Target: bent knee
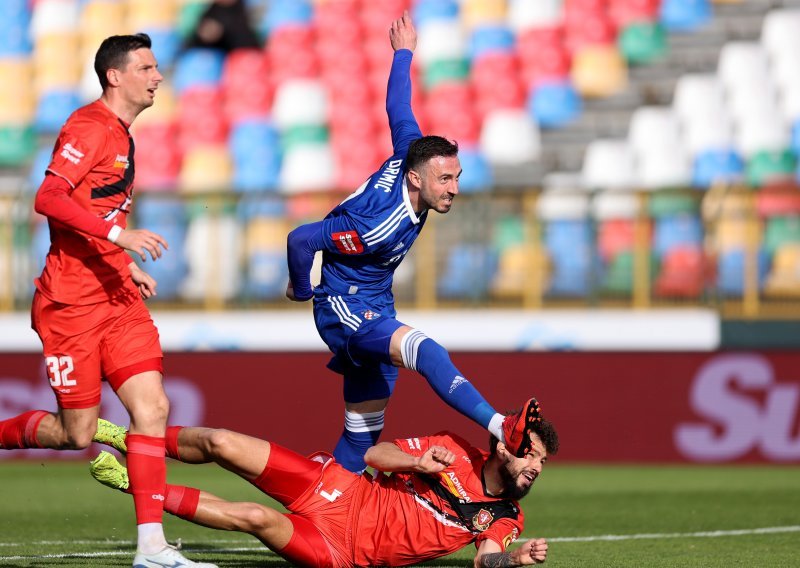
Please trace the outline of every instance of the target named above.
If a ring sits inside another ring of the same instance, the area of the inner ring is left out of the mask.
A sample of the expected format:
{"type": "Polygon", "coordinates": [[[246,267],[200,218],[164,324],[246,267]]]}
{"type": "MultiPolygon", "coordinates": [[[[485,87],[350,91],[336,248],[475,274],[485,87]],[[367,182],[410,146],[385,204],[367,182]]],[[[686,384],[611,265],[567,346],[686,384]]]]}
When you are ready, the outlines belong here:
{"type": "Polygon", "coordinates": [[[92,442],[94,434],[94,431],[82,431],[80,432],[67,432],[64,440],[62,446],[63,449],[78,450],[83,450],[89,447],[92,442]]]}
{"type": "Polygon", "coordinates": [[[269,529],[283,518],[283,515],[276,511],[255,503],[242,503],[235,519],[236,530],[249,533],[257,533],[269,529]]]}
{"type": "Polygon", "coordinates": [[[206,452],[214,456],[224,456],[227,452],[233,448],[235,441],[235,433],[229,430],[223,429],[213,429],[202,435],[202,442],[206,452]]]}

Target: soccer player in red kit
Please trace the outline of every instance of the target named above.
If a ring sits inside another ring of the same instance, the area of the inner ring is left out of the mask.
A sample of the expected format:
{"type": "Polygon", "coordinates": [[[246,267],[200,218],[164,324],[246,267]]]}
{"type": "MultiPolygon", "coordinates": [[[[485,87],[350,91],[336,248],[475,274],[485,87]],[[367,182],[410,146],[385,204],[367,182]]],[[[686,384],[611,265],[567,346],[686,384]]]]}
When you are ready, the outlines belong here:
{"type": "Polygon", "coordinates": [[[42,341],[47,375],[58,402],[57,414],[36,410],[0,422],[0,449],[32,448],[81,449],[88,447],[96,433],[101,397],[101,380],[107,380],[130,414],[130,431],[127,436],[128,463],[138,529],[138,544],[133,566],[212,566],[190,562],[167,543],[162,529],[163,501],[166,479],[164,436],[169,406],[162,384],[162,355],[158,333],[143,300],[156,294],[156,281],[134,263],[126,249],[145,259],[148,254],[155,261],[168,243],[152,231],[126,229],[134,188],[134,144],[128,128],[140,112],[152,105],[161,79],[147,34],[111,36],[100,45],[93,63],[104,93],[99,99],[75,111],[61,128],[44,180],[36,195],[35,210],[48,218],[51,246],[32,301],[32,326],[42,341]]]}
{"type": "MultiPolygon", "coordinates": [[[[320,567],[399,566],[412,564],[447,555],[473,542],[477,548],[475,567],[515,566],[545,562],[547,551],[546,539],[533,539],[510,551],[507,547],[523,532],[524,520],[518,500],[527,494],[550,454],[558,452],[558,436],[551,422],[542,419],[538,402],[530,398],[519,412],[507,416],[503,423],[504,444],[492,436],[490,453],[479,449],[454,434],[445,431],[433,436],[383,442],[369,449],[364,459],[376,470],[376,475],[351,473],[327,454],[319,453],[306,458],[276,444],[225,430],[175,427],[167,428],[167,456],[189,463],[215,462],[247,480],[290,510],[289,515],[257,503],[230,502],[194,488],[167,485],[165,510],[202,526],[249,533],[294,565],[320,567]]],[[[91,464],[92,475],[106,485],[126,491],[129,483],[125,470],[109,452],[102,452],[91,464]]]]}

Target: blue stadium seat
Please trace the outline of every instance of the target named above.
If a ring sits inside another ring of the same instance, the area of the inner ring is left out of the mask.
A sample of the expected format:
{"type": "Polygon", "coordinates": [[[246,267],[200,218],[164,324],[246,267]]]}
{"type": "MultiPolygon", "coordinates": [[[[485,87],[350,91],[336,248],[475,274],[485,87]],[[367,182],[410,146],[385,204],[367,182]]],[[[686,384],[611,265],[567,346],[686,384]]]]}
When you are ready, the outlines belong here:
{"type": "Polygon", "coordinates": [[[45,176],[45,171],[51,161],[52,153],[52,148],[49,146],[41,146],[37,151],[32,162],[27,179],[26,192],[35,193],[43,181],[45,176]]]}
{"type": "Polygon", "coordinates": [[[172,68],[180,50],[182,41],[177,29],[173,28],[152,28],[142,30],[151,37],[152,43],[152,50],[161,70],[172,68]]]}
{"type": "Polygon", "coordinates": [[[582,296],[588,294],[590,286],[591,257],[591,226],[587,220],[554,220],[547,223],[544,235],[544,242],[549,256],[551,260],[552,268],[547,294],[551,296],[582,296]]]}
{"type": "Polygon", "coordinates": [[[558,128],[564,126],[574,120],[580,113],[582,109],[581,98],[572,85],[567,82],[553,82],[537,85],[530,93],[528,99],[528,110],[542,128],[558,128]]]}
{"type": "MultiPolygon", "coordinates": [[[[719,292],[727,296],[742,296],[744,289],[745,251],[733,249],[723,253],[719,258],[718,263],[718,270],[717,287],[719,292]]],[[[758,289],[762,290],[769,268],[769,262],[767,254],[763,251],[759,251],[757,259],[758,269],[758,289]]]]}
{"type": "Polygon", "coordinates": [[[27,55],[31,53],[32,49],[29,32],[31,16],[28,0],[4,0],[0,5],[0,57],[27,55]]]}
{"type": "Polygon", "coordinates": [[[706,24],[712,19],[712,9],[710,0],[663,0],[660,11],[660,21],[669,32],[688,32],[693,31],[706,24]]]}
{"type": "Polygon", "coordinates": [[[745,165],[740,155],[734,149],[721,149],[719,150],[709,150],[701,152],[694,158],[692,177],[692,184],[696,187],[704,188],[716,182],[730,182],[740,179],[744,174],[745,165]]]}
{"type": "Polygon", "coordinates": [[[288,277],[287,261],[285,252],[264,250],[255,252],[248,257],[245,287],[245,293],[249,298],[258,299],[267,299],[282,298],[285,294],[288,277]]]}
{"type": "Polygon", "coordinates": [[[188,50],[179,56],[176,62],[173,78],[173,84],[175,89],[179,94],[191,87],[200,86],[214,86],[220,83],[225,55],[222,51],[205,48],[194,48],[188,50]]]}
{"type": "Polygon", "coordinates": [[[281,161],[280,133],[272,124],[266,121],[246,121],[235,125],[232,129],[229,138],[229,147],[234,164],[233,185],[234,189],[242,192],[253,191],[276,190],[279,184],[281,161]]]}
{"type": "Polygon", "coordinates": [[[250,220],[257,217],[279,218],[286,216],[286,205],[283,199],[272,195],[252,195],[241,198],[237,206],[237,216],[245,223],[250,220]]]}
{"type": "Polygon", "coordinates": [[[790,148],[796,155],[800,155],[800,119],[796,119],[792,124],[790,148]]]}
{"type": "Polygon", "coordinates": [[[471,60],[475,60],[486,54],[495,53],[509,53],[514,50],[515,42],[515,38],[513,32],[507,27],[500,25],[483,25],[475,28],[470,39],[468,53],[471,60]]]}
{"type": "Polygon", "coordinates": [[[659,257],[663,257],[667,252],[679,246],[702,246],[704,236],[702,222],[698,216],[684,214],[664,217],[656,219],[653,238],[653,250],[659,257]]]}
{"type": "Polygon", "coordinates": [[[311,4],[306,0],[273,0],[269,5],[268,9],[264,11],[262,19],[258,27],[263,36],[268,36],[274,31],[283,27],[294,26],[306,26],[310,25],[313,15],[313,10],[311,4]]]}
{"type": "Polygon", "coordinates": [[[54,90],[45,93],[39,98],[34,118],[34,126],[37,132],[41,134],[53,134],[58,132],[72,112],[83,104],[77,91],[73,90],[54,90]]]}
{"type": "Polygon", "coordinates": [[[454,0],[419,0],[415,5],[413,9],[412,15],[415,26],[419,28],[423,26],[428,22],[439,20],[456,20],[459,16],[459,4],[454,0]]]}
{"type": "Polygon", "coordinates": [[[438,283],[437,289],[440,296],[444,298],[473,299],[484,298],[488,292],[489,286],[498,268],[498,255],[490,246],[479,244],[458,244],[452,248],[448,257],[446,268],[438,283]]]}
{"type": "Polygon", "coordinates": [[[169,250],[156,262],[148,262],[141,267],[156,280],[158,284],[156,300],[164,301],[173,300],[178,297],[182,284],[188,273],[188,268],[185,245],[187,226],[186,208],[182,201],[176,198],[144,197],[140,196],[136,202],[133,209],[137,221],[136,227],[150,230],[165,238],[169,245],[169,250]]]}
{"type": "Polygon", "coordinates": [[[493,176],[492,169],[483,155],[477,148],[465,146],[459,148],[459,158],[462,169],[462,173],[459,179],[459,190],[468,193],[484,192],[492,190],[493,176]]]}

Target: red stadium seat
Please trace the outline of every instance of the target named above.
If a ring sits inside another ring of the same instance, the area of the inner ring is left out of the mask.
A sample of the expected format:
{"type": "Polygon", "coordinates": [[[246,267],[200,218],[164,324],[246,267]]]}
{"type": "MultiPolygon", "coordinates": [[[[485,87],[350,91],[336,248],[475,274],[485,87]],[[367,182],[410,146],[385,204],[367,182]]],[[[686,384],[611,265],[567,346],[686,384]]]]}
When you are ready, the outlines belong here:
{"type": "Polygon", "coordinates": [[[660,0],[610,0],[608,10],[608,14],[615,26],[619,29],[633,23],[652,22],[658,20],[659,14],[660,0]]]}
{"type": "Polygon", "coordinates": [[[136,183],[137,191],[155,191],[170,190],[176,188],[181,166],[182,156],[176,143],[179,131],[176,122],[166,122],[162,123],[153,123],[135,127],[134,138],[136,145],[136,183]]]}
{"type": "Polygon", "coordinates": [[[758,213],[762,217],[768,217],[800,215],[800,188],[793,183],[784,183],[780,184],[768,185],[761,188],[756,197],[756,205],[758,213]]]}
{"type": "Polygon", "coordinates": [[[222,91],[220,87],[192,87],[181,94],[179,107],[178,120],[180,132],[179,139],[180,148],[184,152],[199,145],[214,145],[223,144],[227,141],[228,125],[226,117],[220,110],[224,103],[222,91]]]}
{"type": "Polygon", "coordinates": [[[667,253],[662,262],[661,271],[656,280],[654,287],[654,294],[661,297],[697,298],[703,291],[706,280],[706,266],[703,251],[695,247],[676,247],[667,253]]]}
{"type": "Polygon", "coordinates": [[[598,13],[596,14],[588,14],[584,17],[580,18],[567,19],[565,28],[566,34],[566,47],[572,54],[587,46],[608,45],[613,44],[616,39],[616,29],[610,18],[604,13],[598,13]]]}
{"type": "Polygon", "coordinates": [[[474,62],[471,74],[471,82],[477,99],[475,107],[481,120],[489,112],[496,109],[511,108],[519,108],[524,105],[525,95],[516,57],[512,54],[502,53],[486,55],[474,62]]]}
{"type": "Polygon", "coordinates": [[[599,224],[598,229],[598,251],[602,259],[607,263],[619,253],[632,250],[634,245],[634,221],[629,219],[612,219],[599,224]]]}
{"type": "Polygon", "coordinates": [[[269,80],[269,66],[267,58],[263,51],[254,49],[240,49],[232,52],[227,56],[223,67],[222,84],[224,100],[224,112],[227,119],[231,123],[250,118],[267,115],[271,109],[273,92],[272,84],[269,80]]]}

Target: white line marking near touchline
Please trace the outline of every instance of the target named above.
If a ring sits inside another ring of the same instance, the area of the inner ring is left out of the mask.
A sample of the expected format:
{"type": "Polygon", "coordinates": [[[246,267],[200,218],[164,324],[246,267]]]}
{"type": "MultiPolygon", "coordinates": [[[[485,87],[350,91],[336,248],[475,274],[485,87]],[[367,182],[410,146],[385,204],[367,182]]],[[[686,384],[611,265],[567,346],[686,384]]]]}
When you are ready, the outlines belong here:
{"type": "Polygon", "coordinates": [[[706,531],[679,533],[652,533],[621,535],[607,535],[576,537],[559,537],[547,538],[548,542],[582,542],[605,541],[614,541],[648,539],[694,538],[711,538],[733,536],[739,536],[782,533],[793,532],[800,532],[800,526],[790,526],[768,527],[749,529],[706,531]]]}
{"type": "MultiPolygon", "coordinates": [[[[614,541],[652,539],[695,538],[711,538],[800,532],[800,525],[791,525],[787,526],[767,527],[748,529],[705,531],[677,533],[652,533],[586,536],[580,537],[547,537],[550,543],[614,541]]],[[[0,563],[14,561],[27,560],[69,558],[91,558],[110,557],[132,555],[132,550],[124,551],[82,552],[31,555],[0,556],[0,563]]],[[[62,546],[79,544],[96,545],[118,545],[133,546],[133,541],[84,540],[80,541],[46,541],[19,543],[0,543],[0,547],[40,545],[62,546]]],[[[194,549],[190,546],[182,548],[184,552],[230,553],[234,552],[259,551],[269,555],[274,554],[263,546],[254,542],[251,546],[237,546],[232,548],[214,549],[194,549]]],[[[228,544],[232,545],[247,544],[246,540],[222,539],[204,540],[202,544],[228,544]]]]}

